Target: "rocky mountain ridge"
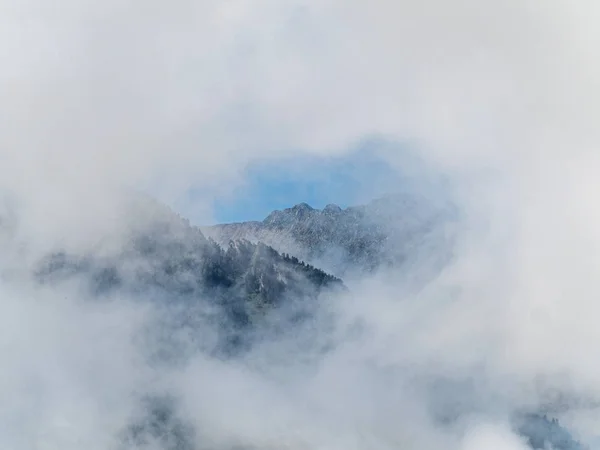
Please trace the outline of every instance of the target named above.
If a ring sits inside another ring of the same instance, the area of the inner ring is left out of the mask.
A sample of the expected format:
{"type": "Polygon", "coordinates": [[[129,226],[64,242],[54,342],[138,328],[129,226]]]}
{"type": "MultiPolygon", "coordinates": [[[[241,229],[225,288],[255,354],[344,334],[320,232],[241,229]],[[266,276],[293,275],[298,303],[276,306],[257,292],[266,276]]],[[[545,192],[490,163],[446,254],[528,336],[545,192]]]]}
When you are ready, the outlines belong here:
{"type": "Polygon", "coordinates": [[[223,246],[238,239],[246,239],[252,242],[263,242],[281,252],[292,254],[340,277],[361,273],[369,273],[382,268],[391,267],[399,268],[404,265],[413,264],[425,255],[436,257],[438,265],[447,259],[452,239],[452,229],[457,213],[454,207],[448,203],[436,202],[412,196],[395,195],[377,199],[363,205],[343,208],[331,203],[321,210],[304,203],[279,211],[274,211],[263,220],[202,227],[203,232],[223,246]],[[436,246],[438,251],[430,251],[436,246]]]}

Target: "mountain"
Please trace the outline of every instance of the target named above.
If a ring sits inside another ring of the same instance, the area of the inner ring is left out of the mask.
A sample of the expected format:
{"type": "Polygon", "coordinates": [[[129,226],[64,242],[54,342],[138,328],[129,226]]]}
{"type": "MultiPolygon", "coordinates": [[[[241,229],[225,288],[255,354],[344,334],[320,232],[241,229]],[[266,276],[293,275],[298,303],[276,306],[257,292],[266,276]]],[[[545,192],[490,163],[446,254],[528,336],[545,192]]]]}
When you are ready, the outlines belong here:
{"type": "Polygon", "coordinates": [[[303,203],[281,211],[274,211],[261,221],[222,224],[202,228],[205,234],[223,246],[238,239],[246,239],[252,242],[263,242],[281,252],[292,254],[340,277],[350,274],[370,272],[387,267],[399,267],[420,263],[425,256],[436,258],[431,263],[435,266],[441,266],[449,256],[456,211],[449,202],[436,202],[413,195],[403,195],[397,194],[374,200],[367,204],[343,209],[337,205],[331,204],[320,210],[303,203]]]}
{"type": "Polygon", "coordinates": [[[205,236],[201,231],[163,205],[137,201],[126,209],[142,220],[130,223],[121,232],[124,236],[112,250],[101,249],[80,253],[58,250],[45,255],[34,264],[33,277],[38,284],[51,286],[76,284],[86,292],[86,297],[100,300],[118,296],[154,301],[159,306],[182,311],[177,318],[170,312],[171,328],[198,327],[191,318],[199,314],[210,314],[219,325],[217,330],[229,344],[239,347],[250,333],[266,326],[266,320],[273,311],[284,310],[292,321],[309,314],[321,294],[327,291],[345,288],[341,280],[292,256],[281,254],[264,243],[252,243],[243,239],[232,241],[224,248],[205,236]]]}
{"type": "MultiPolygon", "coordinates": [[[[138,199],[128,204],[119,231],[120,239],[111,246],[101,239],[98,248],[84,251],[58,248],[35,261],[32,277],[38,285],[53,287],[75,285],[88,301],[120,301],[122,297],[153,303],[162,314],[150,323],[140,342],[153,367],[161,364],[173,369],[192,352],[205,351],[224,360],[241,354],[259,339],[277,340],[284,333],[303,331],[298,327],[310,320],[326,292],[346,289],[341,279],[302,261],[303,258],[333,262],[332,257],[338,256],[338,271],[362,270],[367,271],[390,265],[398,267],[415,260],[411,252],[424,253],[424,246],[452,242],[444,230],[453,222],[452,210],[423,209],[397,198],[385,198],[362,206],[343,209],[332,205],[318,211],[305,204],[273,213],[263,221],[212,227],[208,236],[165,206],[154,202],[138,199]],[[213,340],[207,328],[216,333],[213,340]]],[[[139,410],[125,426],[119,439],[124,448],[158,448],[166,450],[193,450],[201,432],[173,397],[149,388],[147,393],[142,389],[139,410]]],[[[515,420],[514,429],[525,438],[531,449],[583,450],[581,446],[557,421],[531,413],[515,420]]],[[[313,327],[307,333],[307,340],[318,334],[313,327]]]]}

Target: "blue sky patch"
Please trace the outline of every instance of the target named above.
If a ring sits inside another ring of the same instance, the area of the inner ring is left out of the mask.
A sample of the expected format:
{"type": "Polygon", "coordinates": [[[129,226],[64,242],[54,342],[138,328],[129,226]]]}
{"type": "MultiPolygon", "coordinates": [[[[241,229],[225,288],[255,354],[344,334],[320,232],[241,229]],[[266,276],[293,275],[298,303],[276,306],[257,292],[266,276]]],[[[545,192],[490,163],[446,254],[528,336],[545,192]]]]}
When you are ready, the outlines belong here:
{"type": "Polygon", "coordinates": [[[399,173],[391,168],[372,146],[365,146],[353,152],[334,157],[303,156],[258,162],[247,167],[244,176],[246,181],[228,198],[215,199],[214,208],[216,222],[223,223],[263,219],[273,210],[286,208],[305,201],[314,208],[322,208],[331,202],[343,207],[363,203],[389,192],[399,183],[399,173]]]}

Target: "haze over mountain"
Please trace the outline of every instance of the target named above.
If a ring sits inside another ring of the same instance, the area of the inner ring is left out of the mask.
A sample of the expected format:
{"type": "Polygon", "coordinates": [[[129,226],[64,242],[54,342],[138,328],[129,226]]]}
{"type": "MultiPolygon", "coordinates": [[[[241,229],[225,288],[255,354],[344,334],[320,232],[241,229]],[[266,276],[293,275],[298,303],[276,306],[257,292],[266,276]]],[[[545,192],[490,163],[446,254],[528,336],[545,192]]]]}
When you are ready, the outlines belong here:
{"type": "Polygon", "coordinates": [[[222,245],[238,239],[246,239],[253,242],[263,242],[282,252],[294,255],[341,277],[369,273],[381,268],[394,268],[408,267],[424,263],[423,259],[430,258],[427,262],[432,269],[443,267],[451,255],[452,242],[458,217],[456,209],[448,202],[435,202],[429,198],[413,195],[392,195],[374,200],[367,204],[343,209],[334,204],[327,205],[323,210],[315,209],[304,202],[282,211],[274,211],[262,221],[223,224],[202,228],[206,234],[222,245]]]}
{"type": "MultiPolygon", "coordinates": [[[[288,254],[282,254],[259,240],[254,244],[246,240],[248,230],[261,232],[260,224],[241,224],[223,247],[165,206],[143,197],[134,196],[127,200],[122,218],[124,238],[118,246],[101,244],[92,251],[81,253],[54,250],[20,269],[29,268],[38,288],[69,292],[73,288],[90,302],[111,303],[125,297],[141,305],[150,305],[159,313],[137,333],[144,343],[139,349],[143,358],[155,366],[173,369],[187,364],[197,355],[205,354],[226,360],[234,360],[255,354],[257,348],[292,344],[297,357],[320,360],[333,350],[333,330],[321,314],[328,297],[348,293],[341,280],[288,254]]],[[[326,255],[328,245],[338,245],[347,252],[341,259],[345,266],[370,270],[387,263],[397,270],[411,270],[402,266],[412,252],[431,252],[425,245],[430,231],[448,223],[450,216],[416,216],[407,219],[417,206],[384,199],[365,206],[342,210],[332,205],[319,212],[304,204],[271,214],[262,224],[268,229],[287,232],[303,239],[305,255],[326,255]],[[394,236],[419,237],[408,245],[385,246],[394,236]],[[392,225],[398,235],[388,236],[385,225],[392,218],[402,217],[407,231],[397,222],[392,225]]],[[[115,437],[122,449],[153,448],[164,450],[197,449],[200,430],[185,415],[179,398],[171,392],[148,387],[137,394],[138,411],[115,437]]],[[[437,376],[432,386],[420,383],[414,385],[432,402],[428,406],[444,426],[458,422],[478,408],[478,395],[469,388],[437,376]]],[[[558,422],[543,417],[534,410],[525,415],[514,414],[513,430],[525,438],[532,449],[578,450],[583,448],[558,422]]],[[[12,282],[18,264],[2,265],[5,281],[12,282]]],[[[3,214],[4,231],[11,220],[18,222],[18,214],[3,214]]],[[[233,226],[223,226],[226,232],[233,226]]]]}
{"type": "MultiPolygon", "coordinates": [[[[295,304],[295,315],[309,315],[322,290],[345,289],[341,280],[292,256],[282,254],[262,243],[252,243],[243,239],[230,242],[224,247],[205,237],[199,229],[166,207],[148,198],[134,195],[127,201],[121,218],[124,235],[117,245],[110,245],[110,235],[98,239],[99,244],[84,252],[56,248],[46,254],[38,255],[26,264],[21,255],[22,269],[26,272],[30,269],[36,283],[55,288],[76,283],[84,296],[98,299],[124,295],[140,299],[152,299],[158,305],[168,304],[189,311],[213,308],[213,314],[221,320],[219,332],[228,340],[249,341],[252,332],[267,327],[265,320],[272,309],[287,309],[291,315],[295,304]],[[240,339],[241,332],[246,338],[240,339]]],[[[14,278],[19,259],[13,259],[11,265],[1,267],[7,279],[14,278]]],[[[5,225],[4,232],[8,233],[8,216],[16,217],[19,213],[6,211],[0,220],[5,225]]]]}
{"type": "Polygon", "coordinates": [[[522,450],[533,447],[600,447],[600,361],[593,356],[600,337],[600,216],[597,198],[600,187],[600,57],[599,2],[442,0],[403,1],[303,0],[149,0],[0,0],[0,195],[11,195],[0,231],[0,448],[12,450],[398,450],[522,450]],[[211,243],[207,235],[159,206],[128,201],[127,189],[148,191],[198,224],[216,224],[219,217],[263,219],[274,209],[271,243],[211,243]],[[403,188],[425,212],[383,208],[382,223],[370,223],[379,214],[323,208],[334,201],[346,207],[403,188]],[[407,176],[427,184],[432,173],[447,179],[451,188],[426,192],[403,183],[407,176]],[[364,148],[384,170],[369,171],[355,149],[364,148]],[[335,178],[333,160],[349,164],[349,177],[335,178]],[[284,211],[304,202],[321,210],[298,214],[284,211]],[[415,155],[427,170],[416,170],[406,155],[415,155]],[[455,209],[430,200],[448,196],[455,209]],[[291,177],[278,168],[283,160],[293,168],[291,177]],[[255,192],[261,193],[260,202],[246,201],[255,192]],[[323,170],[311,181],[312,166],[323,170]]]}

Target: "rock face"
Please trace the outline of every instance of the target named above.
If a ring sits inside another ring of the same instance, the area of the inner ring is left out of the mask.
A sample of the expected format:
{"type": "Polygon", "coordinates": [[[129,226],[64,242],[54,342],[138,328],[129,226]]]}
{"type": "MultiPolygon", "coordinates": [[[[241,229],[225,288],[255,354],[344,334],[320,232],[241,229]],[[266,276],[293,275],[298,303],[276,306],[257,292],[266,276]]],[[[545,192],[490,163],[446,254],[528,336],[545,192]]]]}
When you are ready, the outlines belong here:
{"type": "Polygon", "coordinates": [[[305,203],[280,211],[274,211],[262,221],[225,224],[202,228],[206,234],[222,245],[238,239],[246,239],[252,242],[263,242],[281,252],[292,254],[340,277],[350,273],[370,272],[380,268],[413,263],[424,255],[436,255],[440,263],[447,257],[452,235],[452,226],[457,214],[450,204],[437,204],[413,197],[397,195],[379,199],[365,205],[343,209],[336,205],[328,205],[322,210],[312,208],[305,203]],[[433,251],[432,247],[438,247],[440,251],[433,251]]]}

